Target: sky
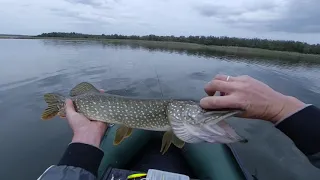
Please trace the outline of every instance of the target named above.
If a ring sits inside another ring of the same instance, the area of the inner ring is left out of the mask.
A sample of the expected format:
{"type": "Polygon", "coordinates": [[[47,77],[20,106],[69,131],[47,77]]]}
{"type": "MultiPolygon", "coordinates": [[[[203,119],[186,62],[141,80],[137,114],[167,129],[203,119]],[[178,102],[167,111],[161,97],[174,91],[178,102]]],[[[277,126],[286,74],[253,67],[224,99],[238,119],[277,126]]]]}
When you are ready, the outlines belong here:
{"type": "Polygon", "coordinates": [[[184,35],[205,35],[253,38],[262,38],[280,40],[292,40],[305,42],[313,44],[320,43],[320,14],[318,0],[0,0],[0,34],[13,34],[36,35],[45,32],[75,32],[93,34],[109,34],[144,35],[150,34],[161,35],[173,35],[177,36],[184,35]]]}

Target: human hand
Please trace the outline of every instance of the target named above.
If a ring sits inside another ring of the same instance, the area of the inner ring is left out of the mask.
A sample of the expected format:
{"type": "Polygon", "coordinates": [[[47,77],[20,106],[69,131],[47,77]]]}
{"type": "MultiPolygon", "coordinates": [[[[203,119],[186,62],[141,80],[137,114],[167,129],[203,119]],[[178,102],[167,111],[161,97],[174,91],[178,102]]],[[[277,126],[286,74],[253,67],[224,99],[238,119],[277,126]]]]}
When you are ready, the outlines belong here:
{"type": "Polygon", "coordinates": [[[222,75],[217,75],[213,80],[206,85],[205,90],[209,97],[205,97],[200,101],[200,105],[206,109],[233,108],[246,110],[240,117],[249,118],[260,119],[269,121],[275,123],[294,113],[305,106],[305,104],[299,100],[293,97],[286,96],[274,90],[265,84],[255,79],[248,76],[244,76],[232,77],[230,75],[227,81],[228,76],[222,75]],[[213,96],[217,90],[224,93],[224,96],[213,96]]]}
{"type": "Polygon", "coordinates": [[[66,110],[66,117],[71,128],[72,128],[73,132],[73,137],[72,142],[78,142],[87,144],[92,145],[99,148],[101,140],[107,128],[107,124],[99,121],[92,121],[88,119],[83,115],[75,111],[73,103],[70,99],[67,99],[66,102],[65,106],[66,110]]]}

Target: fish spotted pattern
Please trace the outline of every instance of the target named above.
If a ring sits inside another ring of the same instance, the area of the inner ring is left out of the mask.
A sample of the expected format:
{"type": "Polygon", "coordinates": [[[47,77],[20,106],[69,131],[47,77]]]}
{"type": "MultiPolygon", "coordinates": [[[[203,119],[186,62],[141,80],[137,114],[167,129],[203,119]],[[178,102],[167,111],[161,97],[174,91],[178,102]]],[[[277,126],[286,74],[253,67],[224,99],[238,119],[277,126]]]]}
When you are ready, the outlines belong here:
{"type": "MultiPolygon", "coordinates": [[[[87,117],[88,119],[117,124],[121,125],[117,130],[114,145],[118,144],[131,135],[133,129],[141,129],[155,131],[165,131],[162,142],[161,152],[166,152],[172,143],[177,147],[182,148],[185,142],[191,143],[208,142],[227,143],[245,140],[237,134],[227,123],[222,120],[235,115],[242,111],[237,110],[219,111],[207,111],[201,108],[196,102],[192,101],[157,99],[138,99],[104,93],[100,93],[92,84],[84,82],[74,87],[70,92],[71,100],[73,101],[76,111],[87,117]]],[[[55,93],[49,93],[44,95],[44,99],[48,104],[48,108],[42,113],[42,119],[49,119],[57,115],[65,118],[65,109],[64,105],[65,97],[55,93]]]]}

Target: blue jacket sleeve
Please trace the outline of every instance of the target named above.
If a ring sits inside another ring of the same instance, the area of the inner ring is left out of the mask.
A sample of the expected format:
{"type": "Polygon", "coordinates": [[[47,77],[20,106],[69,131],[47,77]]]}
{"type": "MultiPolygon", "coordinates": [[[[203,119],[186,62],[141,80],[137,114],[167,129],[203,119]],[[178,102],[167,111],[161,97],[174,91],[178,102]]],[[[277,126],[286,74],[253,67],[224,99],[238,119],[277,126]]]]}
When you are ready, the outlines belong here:
{"type": "Polygon", "coordinates": [[[306,107],[280,122],[276,127],[289,137],[295,144],[309,159],[312,164],[319,168],[320,168],[320,109],[312,105],[306,107]]]}

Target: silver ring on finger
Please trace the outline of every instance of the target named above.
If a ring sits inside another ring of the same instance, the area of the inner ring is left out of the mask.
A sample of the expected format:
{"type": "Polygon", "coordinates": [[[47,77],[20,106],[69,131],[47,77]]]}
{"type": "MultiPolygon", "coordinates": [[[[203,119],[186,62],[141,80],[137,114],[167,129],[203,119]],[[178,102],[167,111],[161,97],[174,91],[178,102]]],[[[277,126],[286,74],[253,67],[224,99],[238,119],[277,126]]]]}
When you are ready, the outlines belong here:
{"type": "Polygon", "coordinates": [[[228,81],[230,77],[231,76],[227,76],[226,82],[227,81],[228,81]]]}

